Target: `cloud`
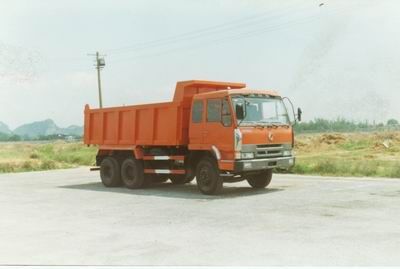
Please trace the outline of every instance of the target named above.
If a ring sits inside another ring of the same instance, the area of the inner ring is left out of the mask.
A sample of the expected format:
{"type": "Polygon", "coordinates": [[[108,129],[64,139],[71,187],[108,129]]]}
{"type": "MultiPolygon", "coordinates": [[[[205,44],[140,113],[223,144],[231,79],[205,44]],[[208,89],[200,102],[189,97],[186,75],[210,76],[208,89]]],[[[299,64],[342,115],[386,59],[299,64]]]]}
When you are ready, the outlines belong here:
{"type": "Polygon", "coordinates": [[[42,61],[42,55],[36,50],[26,48],[9,44],[0,41],[0,79],[4,81],[5,80],[13,81],[18,83],[29,82],[33,80],[37,77],[39,67],[42,61]]]}

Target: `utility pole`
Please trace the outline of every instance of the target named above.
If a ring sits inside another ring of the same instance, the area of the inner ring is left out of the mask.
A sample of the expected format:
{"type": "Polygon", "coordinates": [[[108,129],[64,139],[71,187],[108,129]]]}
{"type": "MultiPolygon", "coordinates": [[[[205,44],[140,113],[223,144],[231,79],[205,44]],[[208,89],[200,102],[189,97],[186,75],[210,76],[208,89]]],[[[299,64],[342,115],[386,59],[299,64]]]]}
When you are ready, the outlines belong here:
{"type": "Polygon", "coordinates": [[[103,106],[102,98],[101,81],[101,77],[100,73],[101,69],[103,69],[105,65],[104,55],[100,55],[99,52],[96,52],[96,54],[89,54],[89,56],[94,56],[96,57],[95,62],[95,66],[97,70],[98,87],[99,101],[99,107],[102,108],[103,106]]]}
{"type": "Polygon", "coordinates": [[[101,109],[103,107],[102,103],[102,99],[101,84],[100,70],[101,66],[100,68],[100,63],[99,52],[96,52],[96,66],[98,78],[98,84],[99,100],[99,105],[101,109]]]}

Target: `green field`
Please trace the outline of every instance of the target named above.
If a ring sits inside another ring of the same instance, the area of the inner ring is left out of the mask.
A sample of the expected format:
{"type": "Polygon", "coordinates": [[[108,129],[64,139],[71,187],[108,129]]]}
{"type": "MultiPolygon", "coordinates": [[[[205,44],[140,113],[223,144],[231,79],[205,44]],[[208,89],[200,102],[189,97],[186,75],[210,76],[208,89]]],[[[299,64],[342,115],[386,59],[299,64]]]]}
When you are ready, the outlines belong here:
{"type": "MultiPolygon", "coordinates": [[[[344,176],[368,176],[400,178],[400,132],[378,132],[376,133],[359,133],[337,134],[333,133],[323,134],[304,134],[296,136],[296,143],[295,150],[297,158],[296,165],[290,172],[300,174],[344,176]]],[[[94,165],[96,151],[96,147],[87,147],[80,143],[70,143],[59,141],[48,143],[32,143],[26,142],[0,143],[0,173],[46,170],[94,165]]]]}
{"type": "Polygon", "coordinates": [[[297,157],[297,162],[292,172],[299,174],[329,175],[338,176],[364,176],[389,177],[400,178],[400,132],[379,132],[375,133],[358,133],[338,134],[340,133],[298,135],[296,138],[296,144],[295,148],[297,157]]]}
{"type": "Polygon", "coordinates": [[[0,143],[0,172],[14,172],[35,171],[76,167],[90,165],[94,165],[96,152],[96,148],[92,147],[87,147],[80,143],[69,143],[58,141],[57,142],[45,143],[32,143],[26,142],[0,143]]]}

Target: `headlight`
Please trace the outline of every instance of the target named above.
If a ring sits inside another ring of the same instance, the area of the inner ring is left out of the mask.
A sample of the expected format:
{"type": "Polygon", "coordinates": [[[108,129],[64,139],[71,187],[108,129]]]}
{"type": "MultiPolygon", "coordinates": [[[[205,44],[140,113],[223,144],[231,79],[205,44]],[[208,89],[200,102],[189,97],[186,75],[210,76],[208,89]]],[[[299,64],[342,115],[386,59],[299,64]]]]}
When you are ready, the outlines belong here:
{"type": "Polygon", "coordinates": [[[292,155],[292,151],[290,150],[286,150],[284,151],[283,152],[283,156],[291,156],[292,155]]]}
{"type": "Polygon", "coordinates": [[[254,153],[252,152],[242,152],[241,155],[241,159],[253,159],[254,157],[254,153]]]}

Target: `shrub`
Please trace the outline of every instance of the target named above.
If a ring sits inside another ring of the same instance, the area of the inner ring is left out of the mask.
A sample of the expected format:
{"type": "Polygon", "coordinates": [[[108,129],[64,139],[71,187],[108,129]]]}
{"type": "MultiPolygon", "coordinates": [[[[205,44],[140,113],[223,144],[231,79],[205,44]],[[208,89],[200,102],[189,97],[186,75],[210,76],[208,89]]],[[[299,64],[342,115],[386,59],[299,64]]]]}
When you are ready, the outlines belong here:
{"type": "Polygon", "coordinates": [[[323,174],[333,174],[337,173],[338,169],[338,168],[335,162],[328,160],[325,160],[318,162],[315,166],[313,170],[318,173],[323,174]]]}
{"type": "Polygon", "coordinates": [[[35,152],[34,152],[30,154],[29,157],[31,159],[39,159],[39,154],[35,152]]]}
{"type": "Polygon", "coordinates": [[[15,165],[11,163],[0,163],[0,172],[4,173],[8,173],[16,171],[15,170],[15,165]]]}
{"type": "Polygon", "coordinates": [[[55,162],[51,160],[46,160],[42,161],[40,165],[40,169],[44,170],[48,170],[57,168],[57,166],[55,162]]]}
{"type": "Polygon", "coordinates": [[[26,161],[21,165],[23,166],[21,166],[23,170],[28,171],[34,170],[34,166],[32,162],[30,161],[26,161]]]}

